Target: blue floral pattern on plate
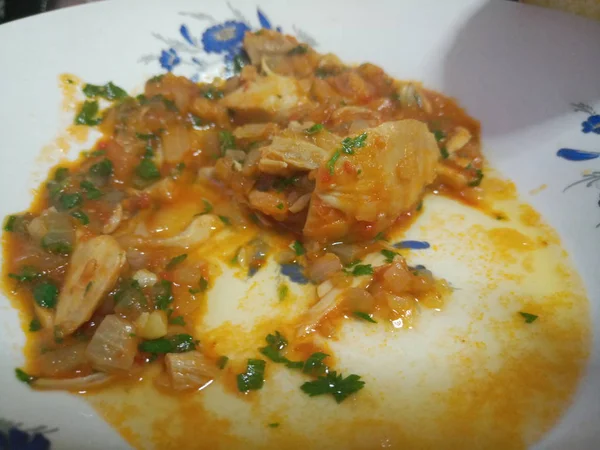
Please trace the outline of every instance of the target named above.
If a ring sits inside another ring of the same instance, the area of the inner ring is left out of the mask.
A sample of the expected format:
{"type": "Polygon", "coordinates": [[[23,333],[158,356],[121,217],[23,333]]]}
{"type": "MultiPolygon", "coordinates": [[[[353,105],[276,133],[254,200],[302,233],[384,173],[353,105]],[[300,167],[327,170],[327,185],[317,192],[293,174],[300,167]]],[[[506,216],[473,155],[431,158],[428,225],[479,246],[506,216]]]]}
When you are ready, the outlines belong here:
{"type": "MultiPolygon", "coordinates": [[[[572,104],[575,112],[584,112],[589,116],[581,124],[581,131],[585,134],[600,134],[600,115],[589,105],[582,103],[572,104]]],[[[562,148],[557,151],[556,155],[561,158],[569,161],[576,162],[587,161],[596,159],[600,157],[600,151],[592,151],[569,148],[562,148]]],[[[574,182],[565,187],[564,192],[575,186],[582,185],[588,188],[593,187],[600,189],[600,171],[596,170],[587,170],[582,173],[581,179],[574,182]]],[[[600,222],[595,226],[600,229],[600,222]]],[[[600,199],[597,204],[600,208],[600,199]]]]}
{"type": "Polygon", "coordinates": [[[28,429],[24,428],[22,424],[10,422],[0,419],[0,450],[51,450],[51,441],[45,436],[58,430],[43,426],[28,429]]]}
{"type": "MultiPolygon", "coordinates": [[[[177,38],[169,38],[157,33],[152,35],[166,46],[157,54],[148,54],[141,57],[139,61],[148,64],[158,62],[161,68],[169,72],[180,71],[194,81],[198,81],[211,63],[212,56],[218,56],[220,65],[225,65],[225,75],[229,76],[235,71],[235,58],[243,55],[243,39],[246,32],[260,28],[282,30],[281,27],[275,27],[265,13],[257,9],[258,26],[252,26],[251,22],[239,11],[227,3],[233,17],[227,20],[220,22],[208,14],[196,12],[180,12],[179,15],[203,22],[204,26],[199,30],[186,23],[181,24],[177,38]]],[[[293,30],[298,37],[312,46],[316,45],[315,39],[293,26],[293,30]]]]}

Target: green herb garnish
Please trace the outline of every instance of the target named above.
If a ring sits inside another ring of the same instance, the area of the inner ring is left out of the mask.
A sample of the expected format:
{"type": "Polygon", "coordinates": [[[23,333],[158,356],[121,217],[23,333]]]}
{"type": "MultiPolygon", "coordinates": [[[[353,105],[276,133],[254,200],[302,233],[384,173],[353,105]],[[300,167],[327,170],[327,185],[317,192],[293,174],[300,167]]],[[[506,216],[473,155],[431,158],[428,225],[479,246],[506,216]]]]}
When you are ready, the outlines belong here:
{"type": "Polygon", "coordinates": [[[223,222],[222,223],[228,226],[232,225],[231,224],[231,222],[229,218],[225,216],[219,215],[219,219],[223,222]]]}
{"type": "Polygon", "coordinates": [[[272,428],[276,428],[279,427],[280,424],[278,423],[272,423],[268,424],[268,427],[272,428]]]}
{"type": "Polygon", "coordinates": [[[165,280],[161,280],[152,286],[152,292],[156,308],[162,310],[167,310],[170,304],[174,301],[174,297],[172,291],[172,282],[165,280]]]}
{"type": "Polygon", "coordinates": [[[397,253],[387,249],[384,249],[380,252],[385,258],[386,263],[391,263],[397,254],[397,253]]]}
{"type": "Polygon", "coordinates": [[[169,323],[174,325],[185,326],[186,323],[184,317],[182,316],[179,316],[169,319],[169,323]]]}
{"type": "Polygon", "coordinates": [[[89,172],[92,175],[101,176],[99,177],[108,178],[113,172],[113,163],[108,159],[106,158],[101,161],[95,164],[90,167],[89,172]]]}
{"type": "Polygon", "coordinates": [[[374,237],[374,241],[387,241],[383,232],[378,232],[376,236],[374,237]]]}
{"type": "Polygon", "coordinates": [[[50,253],[66,255],[72,252],[72,248],[71,243],[66,240],[62,239],[60,240],[56,240],[52,238],[47,235],[45,235],[42,239],[41,243],[43,248],[50,253]]]}
{"type": "Polygon", "coordinates": [[[84,95],[89,98],[101,97],[109,101],[126,98],[128,95],[126,91],[110,82],[106,83],[108,84],[102,85],[98,85],[86,84],[83,90],[84,95]]]}
{"type": "Polygon", "coordinates": [[[533,322],[539,317],[536,315],[524,312],[519,312],[520,315],[525,319],[525,323],[529,323],[528,324],[533,322]]]}
{"type": "Polygon", "coordinates": [[[50,282],[43,282],[33,287],[33,296],[36,303],[40,306],[44,308],[51,309],[55,307],[57,302],[59,292],[57,286],[50,282]]]}
{"type": "Polygon", "coordinates": [[[93,183],[87,180],[83,180],[82,182],[81,180],[80,186],[84,191],[86,195],[86,197],[90,200],[94,200],[98,199],[103,196],[103,192],[96,187],[93,183]]]}
{"type": "Polygon", "coordinates": [[[30,384],[37,378],[28,374],[20,368],[16,368],[15,370],[15,374],[18,380],[24,383],[30,384]]]}
{"type": "Polygon", "coordinates": [[[35,267],[26,265],[21,268],[20,273],[8,273],[8,277],[15,279],[21,283],[26,282],[30,282],[36,279],[42,275],[35,267]]]}
{"type": "Polygon", "coordinates": [[[220,145],[221,154],[224,155],[227,150],[236,148],[236,144],[234,135],[230,132],[225,130],[219,132],[218,136],[220,145]]]}
{"type": "Polygon", "coordinates": [[[364,147],[368,134],[365,132],[353,138],[349,137],[345,138],[342,142],[342,149],[343,153],[350,155],[354,154],[355,149],[364,147]]]}
{"type": "Polygon", "coordinates": [[[293,48],[287,52],[287,55],[299,55],[307,53],[308,49],[308,46],[304,44],[301,44],[293,48]]]}
{"type": "Polygon", "coordinates": [[[330,174],[333,175],[336,162],[340,158],[341,154],[340,150],[336,150],[330,160],[326,164],[330,174]]]}
{"type": "Polygon", "coordinates": [[[54,176],[54,180],[60,182],[66,180],[67,177],[68,179],[69,173],[69,169],[65,167],[58,167],[55,172],[54,176]]]}
{"type": "Polygon", "coordinates": [[[468,183],[469,186],[471,187],[475,187],[480,185],[484,175],[481,169],[476,169],[476,178],[468,183]]]}
{"type": "Polygon", "coordinates": [[[160,171],[152,160],[148,158],[143,158],[139,165],[137,166],[136,171],[137,175],[144,180],[155,180],[160,178],[160,171]]]}
{"type": "Polygon", "coordinates": [[[439,130],[434,130],[433,133],[435,138],[438,142],[442,140],[446,137],[446,135],[443,131],[439,130]]]}
{"type": "Polygon", "coordinates": [[[308,374],[312,376],[321,376],[327,373],[329,369],[323,361],[328,355],[324,353],[320,352],[316,352],[309,357],[304,364],[302,369],[303,373],[308,374]]]}
{"type": "Polygon", "coordinates": [[[373,323],[378,323],[371,317],[373,316],[364,312],[356,311],[352,313],[353,315],[354,316],[363,320],[373,323]]]}
{"type": "Polygon", "coordinates": [[[306,251],[303,245],[300,241],[297,240],[293,242],[290,247],[294,250],[295,254],[298,256],[304,255],[306,252],[306,251]]]}
{"type": "Polygon", "coordinates": [[[305,132],[307,135],[311,135],[316,134],[323,130],[324,128],[323,124],[317,123],[306,129],[305,128],[305,132]]]}
{"type": "Polygon", "coordinates": [[[182,254],[172,258],[167,264],[166,266],[166,270],[170,270],[174,268],[174,267],[182,262],[186,259],[188,255],[186,254],[182,254]]]}
{"type": "Polygon", "coordinates": [[[223,98],[224,94],[222,91],[218,90],[211,86],[203,93],[203,97],[206,98],[210,100],[216,100],[222,98],[223,98]]]}
{"type": "Polygon", "coordinates": [[[441,146],[443,147],[440,147],[440,152],[442,159],[447,159],[449,157],[449,153],[446,147],[445,146],[441,146]]]}
{"type": "Polygon", "coordinates": [[[229,360],[230,359],[226,356],[221,356],[217,361],[217,367],[222,370],[225,368],[229,360]]]}
{"type": "Polygon", "coordinates": [[[279,192],[281,192],[287,188],[291,186],[296,184],[299,180],[301,178],[298,176],[295,176],[287,178],[282,178],[277,180],[273,183],[273,187],[279,192]]]}
{"type": "Polygon", "coordinates": [[[84,225],[90,224],[90,220],[88,216],[83,211],[79,210],[74,210],[76,211],[71,212],[71,216],[72,216],[77,219],[84,225]]]}
{"type": "Polygon", "coordinates": [[[81,205],[83,202],[83,196],[79,193],[64,193],[60,195],[59,200],[60,204],[64,209],[69,210],[81,205]]]}
{"type": "Polygon", "coordinates": [[[312,397],[321,395],[330,394],[333,396],[337,403],[340,403],[352,394],[357,392],[363,388],[365,383],[360,380],[360,376],[352,374],[345,378],[340,374],[339,376],[334,370],[324,376],[320,376],[317,380],[306,382],[301,386],[301,390],[312,397]]]}
{"type": "Polygon", "coordinates": [[[74,121],[75,125],[80,125],[95,126],[101,123],[102,119],[98,115],[99,110],[99,106],[97,101],[85,101],[82,106],[74,121]]]}
{"type": "Polygon", "coordinates": [[[178,334],[170,336],[146,341],[139,344],[139,351],[155,354],[176,353],[182,353],[195,350],[196,346],[196,343],[191,335],[187,334],[178,334]]]}
{"type": "Polygon", "coordinates": [[[29,331],[32,332],[36,332],[42,329],[42,326],[39,320],[37,319],[32,319],[29,325],[29,331]]]}
{"type": "Polygon", "coordinates": [[[17,216],[15,215],[9,215],[6,220],[3,229],[8,232],[13,232],[15,227],[15,224],[17,220],[17,216]]]}
{"type": "Polygon", "coordinates": [[[343,270],[348,274],[354,276],[358,276],[369,275],[373,274],[373,268],[371,264],[357,264],[350,268],[343,270]]]}
{"type": "Polygon", "coordinates": [[[240,392],[247,392],[251,390],[258,390],[262,388],[264,384],[264,372],[266,364],[265,360],[255,359],[249,359],[247,363],[247,368],[245,372],[237,375],[237,387],[240,392]]]}
{"type": "Polygon", "coordinates": [[[289,292],[289,287],[285,284],[283,284],[279,286],[278,291],[278,295],[279,301],[284,301],[287,296],[289,292]]]}

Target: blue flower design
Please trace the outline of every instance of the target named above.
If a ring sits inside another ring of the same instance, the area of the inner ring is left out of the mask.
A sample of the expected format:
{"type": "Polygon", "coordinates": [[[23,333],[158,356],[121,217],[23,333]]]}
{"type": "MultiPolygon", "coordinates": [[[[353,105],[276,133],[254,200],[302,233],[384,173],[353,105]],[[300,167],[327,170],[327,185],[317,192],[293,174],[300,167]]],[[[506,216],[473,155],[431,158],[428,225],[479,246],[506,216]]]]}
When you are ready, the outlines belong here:
{"type": "Polygon", "coordinates": [[[596,134],[600,134],[600,115],[590,115],[586,121],[582,122],[582,132],[585,133],[589,133],[591,132],[596,134]]]}
{"type": "Polygon", "coordinates": [[[234,53],[242,43],[245,33],[251,29],[245,23],[237,21],[227,21],[222,24],[215,25],[207,29],[202,36],[202,42],[204,50],[208,53],[234,53]]]}
{"type": "Polygon", "coordinates": [[[8,434],[0,431],[0,450],[50,450],[51,444],[49,440],[40,433],[30,434],[13,427],[8,430],[8,434]]]}
{"type": "Polygon", "coordinates": [[[180,64],[181,60],[178,54],[172,47],[167,50],[163,50],[159,58],[159,61],[162,67],[168,71],[172,71],[173,68],[180,64]]]}

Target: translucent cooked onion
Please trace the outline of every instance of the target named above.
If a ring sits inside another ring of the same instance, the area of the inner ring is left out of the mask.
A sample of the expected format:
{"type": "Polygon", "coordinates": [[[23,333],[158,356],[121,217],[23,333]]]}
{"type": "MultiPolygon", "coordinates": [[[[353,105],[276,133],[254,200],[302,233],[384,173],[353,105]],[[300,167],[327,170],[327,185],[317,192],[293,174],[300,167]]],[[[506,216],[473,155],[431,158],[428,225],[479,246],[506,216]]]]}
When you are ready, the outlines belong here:
{"type": "Polygon", "coordinates": [[[332,253],[338,256],[342,263],[342,264],[346,265],[351,263],[358,259],[358,257],[362,248],[356,245],[348,244],[336,243],[329,246],[328,250],[332,253]]]}
{"type": "Polygon", "coordinates": [[[189,132],[184,125],[175,125],[168,128],[162,135],[163,152],[165,161],[171,163],[180,161],[190,147],[190,143],[189,132]]]}
{"type": "Polygon", "coordinates": [[[93,336],[86,350],[86,355],[94,367],[99,370],[108,372],[118,370],[128,370],[132,367],[135,356],[137,352],[137,340],[134,335],[136,330],[130,322],[115,315],[108,315],[104,319],[93,336]]]}
{"type": "Polygon", "coordinates": [[[161,310],[157,310],[149,313],[147,312],[142,313],[135,322],[135,326],[139,337],[146,339],[156,339],[166,336],[168,329],[168,320],[166,312],[161,310]]]}
{"type": "Polygon", "coordinates": [[[344,294],[344,305],[351,311],[357,311],[362,312],[369,313],[374,310],[375,304],[375,299],[368,291],[364,289],[351,287],[346,290],[344,294]]]}
{"type": "Polygon", "coordinates": [[[165,356],[165,360],[167,372],[170,378],[173,389],[178,390],[198,389],[204,387],[214,379],[217,373],[216,366],[209,361],[199,351],[191,351],[184,353],[170,353],[165,356]]]}
{"type": "Polygon", "coordinates": [[[411,290],[413,280],[414,276],[406,266],[398,262],[394,261],[384,272],[382,282],[384,288],[388,291],[396,295],[401,295],[411,290]]]}
{"type": "Polygon", "coordinates": [[[70,346],[61,348],[43,353],[39,356],[38,360],[39,364],[38,368],[40,375],[45,376],[52,377],[69,373],[83,366],[88,362],[85,354],[87,343],[81,342],[70,346]]]}
{"type": "Polygon", "coordinates": [[[90,389],[98,387],[112,380],[114,377],[105,373],[95,373],[90,375],[82,377],[74,378],[54,379],[56,378],[38,378],[31,382],[31,386],[37,389],[48,390],[65,390],[78,391],[90,389]]]}
{"type": "Polygon", "coordinates": [[[337,256],[332,253],[328,253],[313,262],[309,268],[308,275],[311,280],[315,282],[320,283],[327,279],[332,275],[342,269],[342,264],[337,256]]]}

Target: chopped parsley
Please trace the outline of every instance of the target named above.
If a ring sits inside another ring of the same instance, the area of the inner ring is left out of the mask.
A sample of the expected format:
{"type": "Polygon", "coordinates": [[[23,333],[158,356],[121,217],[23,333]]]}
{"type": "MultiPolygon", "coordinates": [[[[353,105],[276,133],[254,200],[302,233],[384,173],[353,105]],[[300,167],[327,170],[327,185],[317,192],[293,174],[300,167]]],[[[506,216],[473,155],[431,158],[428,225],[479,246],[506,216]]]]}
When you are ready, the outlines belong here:
{"type": "Polygon", "coordinates": [[[199,281],[200,291],[206,291],[208,287],[208,281],[206,278],[202,277],[201,277],[199,281]]]}
{"type": "Polygon", "coordinates": [[[153,77],[148,80],[150,82],[158,83],[159,82],[163,79],[164,75],[165,74],[160,74],[153,77]]]}
{"type": "Polygon", "coordinates": [[[79,206],[83,203],[83,196],[79,193],[64,193],[60,195],[59,200],[60,205],[66,210],[72,209],[79,206]]]}
{"type": "Polygon", "coordinates": [[[160,172],[158,168],[152,160],[148,158],[143,158],[139,165],[136,168],[136,174],[144,180],[155,180],[160,178],[160,172]]]}
{"type": "Polygon", "coordinates": [[[101,176],[99,177],[107,178],[111,176],[113,172],[113,163],[108,159],[106,158],[101,161],[95,164],[90,167],[89,172],[92,175],[101,176]]]}
{"type": "Polygon", "coordinates": [[[524,312],[519,312],[520,315],[525,319],[525,323],[529,323],[528,324],[533,322],[539,317],[536,315],[524,312]]]}
{"type": "Polygon", "coordinates": [[[72,251],[72,247],[70,243],[66,240],[62,239],[55,239],[53,236],[45,235],[42,239],[41,243],[43,248],[50,253],[67,255],[72,251]]]}
{"type": "Polygon", "coordinates": [[[8,232],[13,232],[15,228],[15,224],[17,221],[17,216],[15,215],[9,215],[6,220],[3,229],[8,232]]]}
{"type": "Polygon", "coordinates": [[[309,357],[304,364],[302,369],[303,373],[308,374],[312,376],[321,376],[327,373],[329,370],[327,366],[323,361],[328,355],[322,352],[316,352],[309,357]]]}
{"type": "Polygon", "coordinates": [[[288,346],[288,342],[282,334],[275,330],[275,334],[267,334],[266,341],[268,345],[259,349],[261,353],[275,363],[280,363],[285,364],[289,368],[302,368],[304,364],[303,362],[295,362],[290,360],[280,353],[288,346]]]}
{"type": "Polygon", "coordinates": [[[213,211],[213,207],[210,202],[209,202],[205,199],[203,199],[204,207],[205,207],[203,212],[202,212],[197,215],[202,215],[207,214],[213,211]]]}
{"type": "Polygon", "coordinates": [[[176,353],[182,353],[195,350],[196,346],[196,343],[191,335],[187,334],[178,334],[170,336],[146,341],[139,344],[139,351],[155,354],[176,353]]]}
{"type": "Polygon", "coordinates": [[[55,307],[57,302],[59,292],[57,286],[50,282],[43,282],[33,287],[33,296],[34,300],[39,306],[44,308],[51,309],[55,307]]]}
{"type": "Polygon", "coordinates": [[[308,46],[305,44],[300,44],[287,52],[287,55],[297,55],[306,54],[308,50],[308,46]]]}
{"type": "Polygon", "coordinates": [[[268,427],[272,428],[276,428],[279,427],[280,424],[278,423],[272,423],[268,424],[268,427]]]}
{"type": "Polygon", "coordinates": [[[264,373],[266,362],[260,359],[249,359],[247,363],[247,368],[245,372],[237,375],[237,387],[240,392],[247,392],[251,390],[258,390],[262,388],[264,384],[264,373]]]}
{"type": "Polygon", "coordinates": [[[374,238],[374,241],[386,241],[385,234],[382,232],[378,232],[374,238]]]}
{"type": "Polygon", "coordinates": [[[369,314],[364,312],[358,311],[352,312],[353,316],[372,323],[376,323],[378,322],[371,317],[373,316],[369,314]]]}
{"type": "Polygon", "coordinates": [[[55,172],[54,176],[54,180],[57,181],[64,181],[69,175],[69,169],[65,167],[58,167],[55,172]]]}
{"type": "Polygon", "coordinates": [[[371,264],[358,264],[344,270],[347,274],[354,276],[372,275],[373,273],[373,268],[371,264]]]}
{"type": "Polygon", "coordinates": [[[301,386],[301,390],[312,397],[322,395],[331,394],[338,404],[345,400],[349,396],[357,392],[363,388],[365,383],[359,379],[362,378],[354,373],[345,378],[340,374],[338,375],[336,371],[332,371],[323,376],[318,377],[317,380],[306,382],[301,386]]]}
{"type": "Polygon", "coordinates": [[[219,219],[226,225],[229,226],[231,225],[231,222],[229,218],[225,216],[219,215],[219,219]]]}
{"type": "Polygon", "coordinates": [[[186,323],[184,317],[182,316],[179,316],[169,319],[169,323],[174,325],[185,326],[186,323]]]}
{"type": "Polygon", "coordinates": [[[355,149],[364,147],[368,134],[365,132],[353,138],[349,137],[345,138],[342,142],[342,149],[343,153],[350,155],[354,154],[355,149]]]}
{"type": "Polygon", "coordinates": [[[467,184],[471,187],[475,187],[480,185],[484,175],[481,169],[476,169],[476,175],[475,179],[474,179],[467,184]]]}
{"type": "Polygon", "coordinates": [[[42,275],[35,267],[26,265],[21,268],[20,273],[8,273],[9,278],[16,279],[20,283],[33,281],[42,275]]]}
{"type": "Polygon", "coordinates": [[[188,255],[186,254],[182,254],[172,258],[167,264],[166,266],[166,270],[170,270],[174,268],[177,265],[181,263],[186,259],[188,255]]]}
{"type": "Polygon", "coordinates": [[[435,138],[438,142],[442,140],[446,137],[446,135],[443,131],[439,130],[434,130],[433,133],[435,138]]]}
{"type": "Polygon", "coordinates": [[[342,153],[338,150],[336,150],[333,155],[327,163],[327,167],[329,171],[329,172],[332,176],[334,173],[335,165],[337,161],[340,157],[342,153]]]}
{"type": "Polygon", "coordinates": [[[234,56],[232,63],[233,65],[233,71],[235,74],[239,74],[242,70],[244,66],[248,65],[249,61],[249,60],[245,52],[242,52],[234,56]]]}
{"type": "Polygon", "coordinates": [[[199,117],[195,115],[190,113],[189,116],[191,122],[193,126],[198,127],[202,126],[203,124],[202,119],[199,117]]]}
{"type": "Polygon", "coordinates": [[[387,249],[384,249],[380,252],[385,258],[386,263],[391,263],[397,254],[397,253],[387,249]]]}
{"type": "Polygon", "coordinates": [[[127,97],[128,95],[126,91],[110,82],[102,86],[98,85],[86,84],[83,90],[84,95],[89,98],[101,97],[109,101],[122,99],[127,97]]]}
{"type": "Polygon", "coordinates": [[[324,128],[323,124],[317,123],[306,129],[305,128],[305,132],[307,135],[311,135],[316,134],[323,130],[324,128]]]}
{"type": "Polygon", "coordinates": [[[167,310],[170,304],[174,301],[174,297],[172,291],[172,282],[165,280],[161,280],[152,286],[152,292],[156,308],[162,310],[167,310]]]}
{"type": "Polygon", "coordinates": [[[417,205],[416,207],[416,211],[421,211],[423,207],[423,201],[420,201],[417,205]]]}
{"type": "Polygon", "coordinates": [[[306,251],[303,245],[300,241],[296,240],[290,246],[290,248],[294,250],[295,254],[298,256],[304,255],[306,252],[306,251]]]}
{"type": "Polygon", "coordinates": [[[442,159],[446,159],[450,156],[448,151],[446,147],[445,146],[441,146],[443,147],[440,147],[440,152],[442,159]]]}
{"type": "Polygon", "coordinates": [[[71,216],[72,216],[77,219],[84,225],[90,224],[90,220],[88,216],[83,211],[79,210],[74,210],[76,211],[71,212],[71,216]]]}
{"type": "Polygon", "coordinates": [[[277,209],[283,210],[284,208],[284,204],[282,203],[278,203],[276,206],[277,209]]]}
{"type": "Polygon", "coordinates": [[[203,93],[203,97],[208,99],[211,100],[216,100],[221,98],[225,95],[222,91],[218,90],[211,86],[203,93]]]}
{"type": "Polygon", "coordinates": [[[99,107],[98,102],[94,100],[95,101],[85,101],[82,106],[74,121],[75,125],[80,125],[95,126],[102,122],[102,118],[98,117],[99,107]]]}
{"type": "Polygon", "coordinates": [[[285,284],[283,284],[279,286],[278,291],[278,295],[279,301],[284,301],[287,296],[289,292],[289,287],[285,284]]]}
{"type": "Polygon", "coordinates": [[[37,319],[32,319],[29,325],[29,331],[32,332],[36,332],[42,329],[42,326],[39,320],[37,319]]]}
{"type": "Polygon", "coordinates": [[[93,183],[87,180],[83,180],[82,182],[81,180],[80,186],[84,191],[86,195],[86,197],[90,200],[94,200],[98,199],[103,196],[103,192],[98,189],[93,183]]]}
{"type": "Polygon", "coordinates": [[[221,154],[224,155],[226,150],[235,149],[236,147],[235,137],[231,132],[227,131],[220,131],[218,135],[220,146],[221,154]]]}
{"type": "Polygon", "coordinates": [[[277,180],[273,183],[273,187],[279,192],[283,191],[287,188],[294,185],[299,181],[300,177],[298,176],[294,176],[292,177],[286,178],[282,178],[277,180]]]}
{"type": "Polygon", "coordinates": [[[221,356],[217,361],[217,367],[222,370],[225,368],[229,360],[230,359],[226,356],[221,356]]]}
{"type": "Polygon", "coordinates": [[[16,378],[21,382],[29,384],[35,381],[36,377],[32,376],[28,374],[20,368],[16,368],[15,371],[16,378]]]}

